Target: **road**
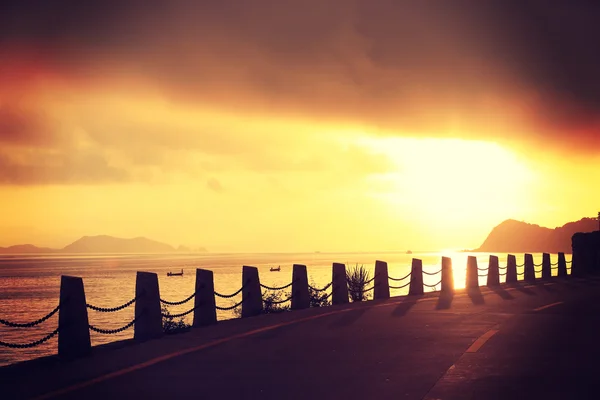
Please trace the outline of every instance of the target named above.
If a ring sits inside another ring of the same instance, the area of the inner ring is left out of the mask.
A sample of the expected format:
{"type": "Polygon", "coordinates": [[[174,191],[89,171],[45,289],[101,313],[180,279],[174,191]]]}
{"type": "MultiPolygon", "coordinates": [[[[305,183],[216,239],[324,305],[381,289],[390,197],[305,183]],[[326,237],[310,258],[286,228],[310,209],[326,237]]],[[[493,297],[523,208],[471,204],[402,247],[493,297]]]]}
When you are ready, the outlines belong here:
{"type": "Polygon", "coordinates": [[[66,364],[50,359],[0,369],[0,390],[10,398],[105,399],[241,399],[296,399],[319,398],[348,399],[592,399],[597,399],[600,352],[600,279],[542,282],[531,286],[504,287],[493,291],[487,289],[442,296],[438,293],[417,297],[402,297],[351,305],[299,311],[220,323],[215,326],[140,344],[118,344],[97,349],[94,356],[66,364]]]}

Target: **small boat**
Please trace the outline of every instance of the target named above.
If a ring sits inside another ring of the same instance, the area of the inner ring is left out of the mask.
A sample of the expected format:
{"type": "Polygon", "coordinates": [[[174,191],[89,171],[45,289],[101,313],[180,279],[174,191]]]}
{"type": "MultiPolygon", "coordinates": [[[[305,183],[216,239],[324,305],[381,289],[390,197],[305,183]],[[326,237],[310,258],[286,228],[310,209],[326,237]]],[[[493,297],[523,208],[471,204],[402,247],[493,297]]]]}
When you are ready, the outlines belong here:
{"type": "Polygon", "coordinates": [[[279,265],[277,268],[271,267],[270,270],[272,272],[276,271],[280,271],[281,269],[281,268],[279,265]]]}
{"type": "Polygon", "coordinates": [[[408,254],[412,254],[414,253],[410,250],[409,250],[405,253],[408,254]]]}
{"type": "Polygon", "coordinates": [[[183,276],[183,269],[181,269],[181,272],[169,272],[168,271],[167,276],[183,276]]]}

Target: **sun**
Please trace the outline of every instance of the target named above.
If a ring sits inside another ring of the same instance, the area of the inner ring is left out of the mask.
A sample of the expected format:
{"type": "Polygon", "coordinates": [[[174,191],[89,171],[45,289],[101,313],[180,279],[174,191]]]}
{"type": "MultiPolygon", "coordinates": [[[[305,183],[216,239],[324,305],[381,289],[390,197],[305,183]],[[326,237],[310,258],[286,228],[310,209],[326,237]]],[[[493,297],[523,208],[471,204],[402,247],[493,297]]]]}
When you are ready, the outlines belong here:
{"type": "MultiPolygon", "coordinates": [[[[454,231],[457,236],[465,236],[467,227],[483,226],[487,229],[504,219],[520,215],[531,206],[527,190],[528,185],[535,179],[535,175],[518,155],[495,143],[490,142],[455,139],[434,139],[370,137],[361,140],[362,145],[386,156],[394,162],[396,169],[378,178],[387,180],[387,190],[384,196],[391,212],[402,216],[404,220],[419,222],[431,229],[445,230],[445,234],[454,231]]],[[[457,240],[455,245],[459,247],[463,245],[457,240]]]]}

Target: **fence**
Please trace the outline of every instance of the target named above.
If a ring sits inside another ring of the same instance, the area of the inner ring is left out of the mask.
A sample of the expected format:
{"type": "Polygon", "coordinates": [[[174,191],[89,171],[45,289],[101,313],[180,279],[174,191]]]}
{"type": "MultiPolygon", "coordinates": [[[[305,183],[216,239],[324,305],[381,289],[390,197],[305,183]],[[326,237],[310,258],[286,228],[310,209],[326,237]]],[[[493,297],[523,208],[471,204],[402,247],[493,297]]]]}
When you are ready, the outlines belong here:
{"type": "MultiPolygon", "coordinates": [[[[108,335],[134,328],[134,340],[143,341],[161,337],[163,333],[163,317],[178,318],[193,313],[193,327],[201,327],[217,323],[216,310],[232,310],[241,307],[241,318],[251,317],[263,313],[265,306],[291,301],[291,310],[309,309],[311,300],[309,292],[322,293],[321,300],[330,298],[333,305],[347,304],[350,299],[363,299],[365,293],[373,291],[373,299],[390,299],[390,289],[402,289],[408,287],[408,295],[423,295],[425,287],[444,292],[454,292],[452,261],[449,257],[442,257],[441,269],[435,272],[423,271],[422,260],[413,258],[410,273],[401,277],[389,276],[387,262],[377,260],[373,279],[365,279],[357,286],[348,278],[345,264],[332,263],[332,281],[320,289],[309,285],[306,265],[293,264],[292,282],[282,287],[272,287],[261,284],[257,267],[242,266],[242,287],[234,293],[225,294],[214,291],[213,271],[197,269],[195,291],[183,300],[167,300],[160,297],[157,273],[137,272],[135,295],[129,302],[113,307],[105,307],[87,304],[82,277],[62,276],[58,305],[46,315],[33,322],[18,323],[0,319],[0,324],[16,328],[28,328],[41,324],[58,312],[59,316],[58,327],[37,341],[21,344],[0,341],[0,346],[15,348],[28,348],[40,345],[58,335],[58,354],[60,358],[70,359],[88,355],[91,351],[90,331],[108,335]],[[135,305],[134,319],[118,329],[104,329],[88,324],[88,311],[109,313],[118,311],[135,305]],[[291,288],[290,297],[275,301],[263,298],[262,289],[279,291],[291,288]],[[183,313],[171,315],[162,312],[162,305],[183,305],[194,300],[193,306],[183,313]],[[242,292],[242,301],[231,306],[219,306],[215,300],[232,298],[242,292]],[[423,275],[440,276],[439,282],[432,285],[424,283],[423,275]]],[[[515,255],[508,255],[506,267],[500,267],[497,255],[490,255],[488,268],[478,268],[476,256],[469,256],[467,262],[466,289],[479,288],[479,278],[486,277],[488,287],[500,286],[500,277],[504,275],[506,284],[515,283],[519,280],[532,283],[540,272],[543,280],[552,279],[552,270],[557,270],[557,277],[568,277],[567,264],[574,261],[566,261],[565,253],[559,253],[557,261],[551,264],[550,254],[544,253],[541,264],[535,264],[531,254],[525,254],[523,264],[517,265],[515,255]]],[[[572,272],[581,266],[572,265],[572,272]]]]}

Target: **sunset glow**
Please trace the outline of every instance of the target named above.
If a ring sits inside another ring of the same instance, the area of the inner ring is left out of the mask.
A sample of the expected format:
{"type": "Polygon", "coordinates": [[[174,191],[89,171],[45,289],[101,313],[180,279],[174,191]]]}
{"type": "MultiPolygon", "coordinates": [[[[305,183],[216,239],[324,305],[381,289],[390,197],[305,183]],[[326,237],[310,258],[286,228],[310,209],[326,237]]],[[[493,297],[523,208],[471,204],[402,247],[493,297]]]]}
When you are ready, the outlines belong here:
{"type": "MultiPolygon", "coordinates": [[[[269,12],[280,17],[265,19],[261,8],[177,5],[162,11],[119,10],[117,20],[103,9],[90,37],[78,34],[85,24],[50,37],[22,31],[12,24],[0,49],[0,208],[3,212],[0,246],[26,243],[60,248],[83,235],[145,236],[177,246],[204,247],[214,251],[365,251],[477,247],[494,226],[510,218],[552,227],[595,214],[600,195],[598,114],[572,90],[563,96],[537,84],[526,64],[549,74],[541,60],[508,45],[519,40],[496,26],[480,27],[477,16],[417,7],[401,14],[385,6],[349,5],[337,13],[299,13],[298,5],[278,3],[269,12]],[[414,49],[400,37],[417,37],[422,45],[414,49]],[[516,54],[512,57],[496,56],[496,50],[516,54]],[[171,19],[156,18],[166,11],[171,19]],[[312,34],[303,27],[314,26],[312,34]],[[398,31],[402,25],[410,34],[398,31]]],[[[93,14],[74,12],[64,18],[83,22],[93,14]]]]}

